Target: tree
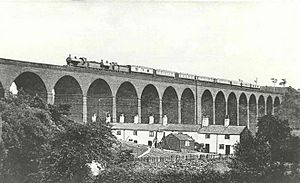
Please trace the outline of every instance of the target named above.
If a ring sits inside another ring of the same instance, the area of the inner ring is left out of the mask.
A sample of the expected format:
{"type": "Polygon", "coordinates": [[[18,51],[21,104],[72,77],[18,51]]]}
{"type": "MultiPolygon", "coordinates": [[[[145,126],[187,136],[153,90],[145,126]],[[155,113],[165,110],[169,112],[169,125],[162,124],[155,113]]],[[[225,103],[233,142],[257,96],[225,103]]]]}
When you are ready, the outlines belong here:
{"type": "Polygon", "coordinates": [[[285,182],[289,180],[289,177],[285,176],[286,170],[287,170],[285,165],[288,163],[292,163],[295,165],[299,165],[299,156],[294,153],[299,154],[299,148],[296,144],[300,142],[300,141],[291,136],[289,125],[287,120],[282,120],[276,117],[270,115],[266,115],[259,119],[258,126],[258,130],[255,136],[251,138],[251,136],[235,146],[235,156],[230,164],[231,169],[232,167],[232,172],[235,178],[240,181],[253,182],[285,182]]]}
{"type": "Polygon", "coordinates": [[[50,143],[51,149],[49,153],[45,157],[44,162],[44,166],[43,170],[45,173],[44,182],[53,182],[57,183],[62,182],[62,183],[69,182],[79,182],[77,183],[85,182],[89,180],[89,173],[90,169],[87,163],[91,163],[93,161],[100,163],[104,166],[112,163],[114,155],[113,150],[113,145],[115,142],[115,136],[111,133],[111,129],[109,125],[105,123],[97,121],[98,122],[90,122],[86,124],[73,123],[66,127],[65,131],[62,132],[53,138],[50,143]]]}
{"type": "Polygon", "coordinates": [[[52,136],[54,129],[51,120],[51,115],[44,110],[45,106],[38,97],[31,97],[20,92],[18,96],[9,95],[9,96],[0,102],[0,112],[3,123],[2,128],[3,133],[2,136],[3,141],[0,149],[1,157],[0,161],[1,167],[0,179],[8,182],[12,181],[21,182],[29,181],[39,173],[39,167],[43,156],[49,147],[47,144],[48,139],[52,136]]]}
{"type": "Polygon", "coordinates": [[[235,147],[235,156],[232,160],[229,165],[232,170],[232,175],[233,173],[235,179],[242,181],[249,182],[255,182],[263,176],[264,176],[266,167],[269,161],[270,161],[269,146],[267,144],[259,142],[255,137],[251,136],[248,136],[248,137],[244,139],[243,143],[238,143],[235,147]]]}
{"type": "Polygon", "coordinates": [[[293,129],[300,129],[300,92],[293,88],[289,87],[285,93],[282,98],[281,104],[277,107],[275,115],[279,117],[280,119],[287,120],[289,121],[290,125],[293,129]]]}
{"type": "Polygon", "coordinates": [[[271,115],[266,115],[259,119],[258,124],[258,130],[256,136],[257,140],[268,144],[270,148],[271,160],[273,162],[286,162],[287,158],[285,155],[286,155],[287,151],[287,143],[291,138],[291,130],[290,128],[287,120],[281,120],[277,117],[275,117],[271,115]]]}
{"type": "Polygon", "coordinates": [[[32,96],[28,95],[23,92],[19,92],[17,96],[10,95],[0,102],[0,112],[3,123],[3,135],[2,133],[3,142],[0,146],[0,180],[6,182],[12,182],[23,183],[28,182],[32,183],[37,182],[76,182],[80,183],[87,179],[89,174],[89,168],[87,164],[96,161],[102,164],[110,164],[115,154],[114,150],[111,146],[115,143],[115,138],[111,132],[111,125],[98,121],[94,123],[80,124],[73,121],[66,117],[69,112],[69,106],[61,106],[47,105],[37,96],[32,96]]]}

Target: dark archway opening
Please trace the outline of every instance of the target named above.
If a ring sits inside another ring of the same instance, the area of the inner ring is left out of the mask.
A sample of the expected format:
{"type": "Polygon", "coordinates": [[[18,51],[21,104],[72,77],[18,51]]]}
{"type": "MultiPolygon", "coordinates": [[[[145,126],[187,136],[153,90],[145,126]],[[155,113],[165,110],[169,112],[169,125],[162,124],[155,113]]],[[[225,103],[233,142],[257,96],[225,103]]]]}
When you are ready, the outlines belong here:
{"type": "Polygon", "coordinates": [[[267,114],[270,115],[272,114],[273,108],[273,103],[272,98],[273,97],[269,96],[267,98],[267,114]]]}
{"type": "Polygon", "coordinates": [[[265,100],[263,96],[260,96],[258,102],[258,117],[261,117],[265,115],[265,100]]]}
{"type": "Polygon", "coordinates": [[[178,97],[176,92],[174,88],[172,87],[168,87],[164,92],[162,99],[162,109],[163,115],[166,115],[168,119],[168,123],[174,124],[178,124],[178,97]]]}
{"type": "Polygon", "coordinates": [[[1,82],[0,83],[0,98],[4,98],[5,94],[5,91],[1,82]]]}
{"type": "Polygon", "coordinates": [[[121,114],[124,114],[125,119],[124,122],[127,123],[133,123],[134,121],[134,115],[135,117],[138,113],[138,97],[135,89],[133,85],[129,82],[126,82],[122,84],[118,89],[116,97],[117,113],[117,123],[118,121],[119,123],[121,114]]]}
{"type": "Polygon", "coordinates": [[[14,80],[14,82],[18,91],[22,90],[26,93],[32,96],[38,96],[45,102],[47,102],[47,90],[43,81],[37,74],[30,72],[25,72],[21,74],[14,80]]]}
{"type": "Polygon", "coordinates": [[[247,121],[248,119],[247,114],[248,116],[247,107],[247,98],[245,94],[243,93],[242,93],[239,99],[239,126],[247,126],[247,121]]]}
{"type": "Polygon", "coordinates": [[[224,122],[226,114],[226,104],[225,97],[223,93],[224,92],[218,92],[218,93],[215,100],[215,109],[216,107],[215,115],[216,121],[215,119],[215,124],[220,125],[224,125],[224,122]]]}
{"type": "Polygon", "coordinates": [[[254,135],[256,131],[257,119],[257,107],[255,95],[252,94],[250,97],[249,102],[249,129],[254,135]]]}
{"type": "Polygon", "coordinates": [[[237,125],[237,99],[234,93],[230,93],[229,97],[228,98],[228,113],[230,121],[230,125],[237,125]]]}
{"type": "Polygon", "coordinates": [[[186,88],[188,89],[185,89],[182,95],[181,100],[181,123],[184,124],[195,124],[195,101],[193,93],[191,90],[192,89],[186,88]]]}
{"type": "Polygon", "coordinates": [[[158,93],[156,89],[153,85],[147,85],[144,89],[142,93],[141,100],[141,105],[142,119],[142,123],[147,124],[149,123],[149,117],[152,116],[154,117],[154,123],[159,123],[159,97],[158,93]]]}
{"type": "Polygon", "coordinates": [[[203,94],[202,93],[201,102],[201,108],[202,118],[208,118],[209,120],[209,124],[213,124],[213,97],[210,91],[209,90],[205,90],[203,94]]]}
{"type": "Polygon", "coordinates": [[[71,106],[70,111],[70,117],[76,121],[81,122],[83,121],[83,96],[81,88],[79,84],[76,79],[71,76],[63,76],[63,77],[59,79],[55,85],[54,90],[55,93],[54,102],[55,105],[64,104],[70,105],[71,106]]]}
{"type": "Polygon", "coordinates": [[[113,104],[112,93],[110,88],[106,81],[105,81],[101,79],[96,79],[90,86],[88,90],[87,97],[87,105],[88,121],[91,121],[93,115],[95,114],[99,116],[101,120],[105,120],[105,119],[108,114],[112,117],[112,108],[113,104]]]}
{"type": "Polygon", "coordinates": [[[279,97],[275,97],[274,104],[274,113],[277,114],[279,109],[278,110],[280,103],[279,97]]]}

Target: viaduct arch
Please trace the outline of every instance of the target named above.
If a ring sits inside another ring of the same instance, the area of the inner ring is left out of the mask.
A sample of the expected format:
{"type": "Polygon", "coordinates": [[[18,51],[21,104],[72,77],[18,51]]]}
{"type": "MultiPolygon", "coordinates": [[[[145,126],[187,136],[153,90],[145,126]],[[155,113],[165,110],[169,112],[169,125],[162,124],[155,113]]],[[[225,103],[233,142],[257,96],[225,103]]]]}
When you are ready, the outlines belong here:
{"type": "Polygon", "coordinates": [[[274,113],[276,114],[278,112],[278,108],[280,104],[280,100],[278,96],[276,96],[274,100],[274,113]]]}
{"type": "Polygon", "coordinates": [[[71,117],[79,121],[79,120],[83,118],[83,93],[81,87],[78,82],[74,77],[67,75],[62,77],[56,82],[56,83],[54,87],[54,104],[64,104],[69,105],[72,107],[70,109],[71,117]]]}
{"type": "Polygon", "coordinates": [[[231,92],[229,95],[228,100],[228,116],[230,120],[230,125],[237,125],[237,99],[235,94],[233,93],[235,92],[231,92]]]}
{"type": "MultiPolygon", "coordinates": [[[[139,102],[138,101],[138,96],[135,88],[132,83],[128,82],[125,82],[121,84],[117,91],[116,98],[116,106],[117,116],[125,115],[125,123],[129,123],[134,121],[134,116],[138,114],[138,109],[137,107],[139,102]]],[[[119,120],[118,118],[118,122],[120,122],[119,120]]]]}
{"type": "Polygon", "coordinates": [[[162,112],[164,116],[165,114],[168,118],[169,123],[174,124],[178,124],[178,96],[176,91],[173,87],[169,86],[165,89],[165,90],[163,94],[162,101],[162,112]]]}
{"type": "Polygon", "coordinates": [[[184,124],[195,124],[195,98],[193,93],[191,89],[190,88],[186,88],[183,92],[181,98],[181,123],[184,124]]]}
{"type": "Polygon", "coordinates": [[[4,89],[2,84],[0,80],[0,98],[3,98],[4,96],[4,89]]]}
{"type": "Polygon", "coordinates": [[[105,120],[106,116],[110,115],[111,116],[112,115],[113,107],[113,103],[112,92],[110,87],[106,81],[102,79],[95,79],[89,87],[87,94],[87,118],[89,122],[94,114],[96,114],[101,118],[99,119],[105,120]]]}
{"type": "Polygon", "coordinates": [[[267,99],[266,110],[267,114],[272,114],[273,112],[273,100],[271,96],[268,96],[267,99]]]}
{"type": "Polygon", "coordinates": [[[159,111],[159,103],[160,101],[158,92],[154,85],[150,84],[144,88],[144,89],[142,93],[141,100],[141,110],[142,123],[146,123],[145,124],[149,123],[149,117],[152,116],[154,117],[154,123],[159,123],[159,116],[160,118],[159,111]]]}
{"type": "Polygon", "coordinates": [[[248,113],[247,108],[248,104],[246,95],[243,93],[242,93],[239,98],[239,125],[242,126],[247,126],[248,117],[248,113]]]}
{"type": "Polygon", "coordinates": [[[224,125],[224,121],[226,114],[226,102],[224,93],[221,91],[219,91],[216,96],[215,101],[215,124],[220,125],[224,125]]]}
{"type": "Polygon", "coordinates": [[[264,96],[260,95],[258,101],[258,117],[261,117],[266,114],[266,105],[264,96]]]}
{"type": "Polygon", "coordinates": [[[257,114],[258,110],[257,112],[257,105],[256,98],[254,94],[251,94],[249,101],[249,127],[250,131],[254,132],[256,130],[257,114]]]}
{"type": "Polygon", "coordinates": [[[202,95],[201,100],[201,105],[202,117],[207,117],[209,120],[209,124],[214,124],[214,100],[212,95],[210,91],[209,90],[205,90],[202,95]]]}

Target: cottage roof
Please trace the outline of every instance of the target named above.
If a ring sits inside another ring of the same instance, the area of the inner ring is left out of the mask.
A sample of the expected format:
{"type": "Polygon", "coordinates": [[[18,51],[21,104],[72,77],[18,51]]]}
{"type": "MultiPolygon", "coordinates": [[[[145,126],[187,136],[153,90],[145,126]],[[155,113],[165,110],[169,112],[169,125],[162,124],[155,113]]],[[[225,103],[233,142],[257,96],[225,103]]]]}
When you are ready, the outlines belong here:
{"type": "Polygon", "coordinates": [[[246,127],[247,126],[234,126],[214,125],[208,125],[210,126],[205,126],[200,129],[199,129],[198,133],[213,134],[228,134],[237,135],[241,134],[246,127]]]}
{"type": "Polygon", "coordinates": [[[197,125],[185,124],[166,124],[168,125],[164,126],[164,130],[167,131],[175,131],[190,132],[197,132],[201,127],[201,125],[197,125]]]}
{"type": "Polygon", "coordinates": [[[191,132],[198,132],[201,126],[199,125],[178,124],[169,124],[165,125],[159,124],[145,124],[137,123],[139,124],[131,123],[112,123],[112,129],[122,129],[131,130],[135,130],[154,131],[172,131],[191,132]]]}
{"type": "Polygon", "coordinates": [[[186,134],[179,133],[177,134],[173,133],[168,135],[173,135],[174,136],[178,139],[182,141],[193,141],[194,139],[186,134]]]}
{"type": "Polygon", "coordinates": [[[160,124],[144,124],[138,123],[140,124],[130,123],[112,123],[112,129],[127,130],[133,130],[150,131],[161,131],[161,129],[162,125],[160,124]]]}

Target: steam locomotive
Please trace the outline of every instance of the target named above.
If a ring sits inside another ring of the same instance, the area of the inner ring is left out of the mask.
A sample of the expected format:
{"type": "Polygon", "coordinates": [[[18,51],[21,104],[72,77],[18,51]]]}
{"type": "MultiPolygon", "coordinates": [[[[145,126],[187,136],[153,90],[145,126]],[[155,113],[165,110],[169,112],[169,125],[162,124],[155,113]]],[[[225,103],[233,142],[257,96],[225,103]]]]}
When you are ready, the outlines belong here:
{"type": "Polygon", "coordinates": [[[202,76],[198,76],[186,73],[180,73],[166,70],[156,69],[151,68],[142,66],[132,65],[120,65],[116,62],[110,62],[101,60],[101,62],[92,61],[88,61],[87,58],[83,57],[71,57],[71,55],[69,55],[66,60],[68,66],[73,67],[89,68],[94,69],[105,70],[117,72],[134,73],[140,73],[155,76],[159,76],[175,78],[198,81],[213,83],[217,83],[234,86],[239,86],[249,88],[259,89],[260,87],[259,85],[248,83],[242,81],[238,81],[216,78],[202,76]]]}

